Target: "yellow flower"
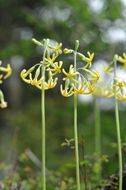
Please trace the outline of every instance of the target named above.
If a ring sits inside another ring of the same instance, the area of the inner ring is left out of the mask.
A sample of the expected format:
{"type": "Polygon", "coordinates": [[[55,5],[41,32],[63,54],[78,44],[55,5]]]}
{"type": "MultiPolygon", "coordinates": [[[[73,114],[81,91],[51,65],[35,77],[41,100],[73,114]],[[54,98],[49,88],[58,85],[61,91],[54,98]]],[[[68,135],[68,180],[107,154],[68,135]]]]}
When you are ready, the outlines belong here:
{"type": "Polygon", "coordinates": [[[37,87],[38,89],[42,90],[42,89],[46,90],[52,88],[54,88],[56,86],[58,78],[53,79],[52,77],[53,75],[50,69],[48,72],[48,80],[46,83],[45,78],[44,76],[41,76],[41,73],[42,65],[40,64],[37,65],[36,65],[32,67],[27,71],[28,70],[23,69],[21,73],[21,78],[27,83],[37,87]],[[35,67],[38,66],[38,67],[35,71],[35,67]],[[35,73],[32,73],[33,72],[35,73]]]}
{"type": "Polygon", "coordinates": [[[93,95],[97,96],[101,96],[110,98],[110,97],[114,96],[114,91],[112,85],[111,87],[111,83],[110,86],[109,86],[102,82],[99,82],[97,85],[96,84],[93,92],[93,95]]]}
{"type": "Polygon", "coordinates": [[[53,88],[57,85],[58,78],[52,79],[54,78],[50,79],[49,79],[47,83],[45,85],[45,90],[53,88]]]}
{"type": "Polygon", "coordinates": [[[116,78],[115,77],[114,83],[115,81],[114,85],[115,87],[119,87],[120,89],[126,86],[126,81],[124,79],[116,78]]]}
{"type": "Polygon", "coordinates": [[[54,46],[50,45],[47,46],[51,49],[52,54],[53,52],[57,54],[62,54],[62,49],[61,51],[62,45],[62,43],[56,43],[54,46]]]}
{"type": "Polygon", "coordinates": [[[61,94],[65,97],[69,97],[73,95],[74,93],[74,87],[68,88],[63,89],[62,84],[60,87],[61,94]]]}
{"type": "Polygon", "coordinates": [[[63,68],[62,71],[65,75],[66,77],[65,76],[64,80],[71,79],[72,80],[75,76],[79,74],[80,73],[76,71],[75,73],[73,66],[74,65],[70,65],[68,74],[63,68]]]}
{"type": "Polygon", "coordinates": [[[91,54],[88,50],[87,55],[89,56],[87,57],[81,53],[78,53],[77,51],[77,53],[81,59],[87,63],[83,68],[85,69],[85,68],[89,67],[90,68],[91,67],[94,56],[94,53],[91,54]]]}
{"type": "Polygon", "coordinates": [[[76,87],[74,85],[74,90],[75,94],[82,94],[86,95],[87,94],[91,94],[94,90],[94,84],[91,84],[91,83],[87,81],[83,83],[80,83],[80,85],[76,87]]]}
{"type": "Polygon", "coordinates": [[[34,66],[29,69],[28,70],[24,69],[21,71],[20,75],[23,80],[24,81],[29,84],[31,83],[29,78],[26,77],[28,77],[31,72],[32,74],[32,71],[34,71],[36,65],[34,66]]]}
{"type": "Polygon", "coordinates": [[[7,103],[4,99],[4,96],[2,91],[0,89],[0,108],[6,108],[7,107],[7,103]]]}
{"type": "Polygon", "coordinates": [[[90,77],[88,80],[96,83],[99,79],[100,77],[100,73],[95,70],[83,69],[90,77]]]}
{"type": "Polygon", "coordinates": [[[34,86],[35,86],[40,89],[42,89],[40,87],[42,83],[43,85],[44,79],[44,77],[42,77],[39,79],[35,77],[37,76],[33,77],[32,76],[31,72],[29,75],[29,83],[34,86]]]}
{"type": "MultiPolygon", "coordinates": [[[[56,59],[56,58],[59,56],[53,53],[52,55],[48,54],[47,53],[47,57],[45,57],[44,63],[46,68],[47,67],[48,67],[54,64],[56,59]]],[[[43,64],[42,60],[41,63],[43,64]]]]}
{"type": "Polygon", "coordinates": [[[113,66],[112,68],[109,64],[109,66],[103,65],[103,71],[107,74],[111,75],[113,72],[113,66]]]}
{"type": "Polygon", "coordinates": [[[126,94],[124,95],[118,95],[117,98],[119,101],[126,101],[126,94]]]}
{"type": "Polygon", "coordinates": [[[51,71],[52,70],[49,70],[48,75],[48,82],[45,82],[45,90],[48,89],[54,88],[56,85],[58,80],[57,76],[54,80],[53,77],[53,75],[51,71]]]}
{"type": "Polygon", "coordinates": [[[7,66],[8,67],[3,67],[1,66],[2,62],[0,62],[0,72],[4,73],[0,75],[0,83],[2,83],[2,79],[7,79],[12,73],[12,69],[9,63],[7,66]]]}
{"type": "Polygon", "coordinates": [[[116,60],[120,62],[121,64],[122,62],[124,67],[126,70],[126,53],[123,53],[123,56],[118,56],[117,54],[116,59],[116,60]]]}
{"type": "Polygon", "coordinates": [[[56,75],[57,73],[61,73],[61,70],[63,63],[62,61],[59,61],[59,63],[57,62],[53,63],[50,68],[46,69],[51,71],[53,75],[56,75]]]}
{"type": "Polygon", "coordinates": [[[44,81],[44,77],[40,76],[41,70],[41,65],[38,64],[34,66],[29,69],[30,70],[23,69],[20,75],[24,82],[25,82],[32,85],[37,87],[37,88],[41,89],[40,85],[41,87],[41,85],[44,81]],[[38,66],[38,67],[35,71],[35,67],[38,66]],[[34,70],[34,76],[33,78],[33,73],[32,73],[34,70]]]}

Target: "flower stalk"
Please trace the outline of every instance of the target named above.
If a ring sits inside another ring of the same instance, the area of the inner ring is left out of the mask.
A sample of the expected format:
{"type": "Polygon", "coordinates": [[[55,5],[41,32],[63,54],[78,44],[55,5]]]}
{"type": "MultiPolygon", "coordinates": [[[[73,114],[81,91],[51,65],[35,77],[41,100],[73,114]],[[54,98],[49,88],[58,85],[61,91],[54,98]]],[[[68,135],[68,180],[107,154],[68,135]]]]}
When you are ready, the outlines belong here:
{"type": "MultiPolygon", "coordinates": [[[[74,130],[75,146],[75,151],[76,167],[76,178],[77,186],[77,190],[80,190],[80,176],[79,161],[79,154],[78,139],[78,135],[77,120],[77,96],[78,95],[74,94],[74,130]]],[[[76,59],[77,54],[77,50],[79,45],[78,43],[80,42],[76,41],[74,55],[74,69],[75,73],[77,69],[76,67],[76,63],[77,57],[76,59]]]]}
{"type": "Polygon", "coordinates": [[[115,114],[116,122],[117,138],[118,150],[119,166],[119,190],[122,190],[123,176],[123,166],[122,155],[121,142],[121,138],[120,127],[119,114],[118,101],[117,94],[116,90],[117,91],[115,82],[116,76],[116,74],[117,60],[115,55],[114,60],[114,88],[115,104],[115,114]]]}
{"type": "Polygon", "coordinates": [[[95,153],[99,160],[98,159],[97,172],[96,170],[97,174],[97,180],[100,180],[101,178],[101,159],[100,161],[101,153],[101,133],[100,118],[100,111],[99,106],[97,101],[97,97],[95,95],[94,97],[94,111],[95,127],[95,153]]]}
{"type": "MultiPolygon", "coordinates": [[[[42,122],[42,186],[43,190],[46,190],[46,166],[45,168],[46,164],[46,144],[45,140],[46,142],[45,137],[45,90],[43,87],[41,90],[41,106],[42,122]]],[[[44,48],[43,59],[43,64],[41,68],[42,72],[42,75],[44,79],[45,77],[45,65],[44,65],[46,54],[48,42],[48,38],[47,40],[45,40],[44,48]]]]}

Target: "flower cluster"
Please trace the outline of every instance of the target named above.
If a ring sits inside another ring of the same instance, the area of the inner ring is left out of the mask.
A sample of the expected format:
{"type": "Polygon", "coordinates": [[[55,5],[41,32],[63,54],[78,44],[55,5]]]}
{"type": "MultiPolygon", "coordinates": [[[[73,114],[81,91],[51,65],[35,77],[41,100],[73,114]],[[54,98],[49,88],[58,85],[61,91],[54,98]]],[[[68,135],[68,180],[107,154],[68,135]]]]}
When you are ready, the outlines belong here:
{"type": "Polygon", "coordinates": [[[121,78],[121,77],[117,72],[118,70],[123,69],[123,72],[126,68],[126,54],[124,53],[123,52],[123,56],[115,55],[112,62],[107,66],[103,66],[104,70],[104,74],[107,74],[107,78],[111,78],[108,84],[107,84],[106,80],[105,82],[98,82],[96,86],[94,91],[94,95],[100,96],[111,97],[116,96],[117,99],[121,101],[125,101],[126,99],[126,78],[121,78]],[[116,68],[114,68],[114,64],[116,61],[116,68]],[[117,63],[119,63],[122,65],[117,65],[117,63]]]}
{"type": "Polygon", "coordinates": [[[76,62],[76,56],[78,56],[81,60],[83,64],[82,68],[77,65],[78,68],[74,68],[76,67],[72,65],[69,66],[69,70],[67,73],[64,68],[63,70],[62,68],[62,72],[63,72],[65,76],[63,79],[65,82],[65,84],[64,89],[62,84],[60,88],[61,92],[61,93],[64,97],[68,97],[73,95],[74,94],[89,94],[93,93],[94,89],[96,84],[99,79],[100,75],[96,70],[92,69],[91,70],[92,62],[94,57],[94,53],[87,52],[87,56],[83,55],[82,53],[78,52],[79,42],[77,40],[76,43],[75,48],[75,50],[65,48],[63,52],[65,53],[63,54],[74,54],[74,62],[76,62]],[[77,48],[76,47],[77,46],[77,48]]]}
{"type": "MultiPolygon", "coordinates": [[[[116,95],[116,98],[121,101],[126,101],[126,78],[121,76],[116,76],[114,82],[114,87],[116,95]]],[[[120,63],[121,64],[121,68],[125,71],[126,69],[126,55],[124,52],[122,56],[116,55],[115,57],[116,61],[120,63]]]]}
{"type": "Polygon", "coordinates": [[[56,43],[53,45],[52,46],[49,40],[50,39],[45,39],[41,42],[37,41],[38,40],[33,39],[33,42],[38,45],[43,47],[44,52],[43,53],[43,59],[38,63],[33,66],[29,69],[28,70],[24,69],[23,69],[21,73],[21,77],[23,80],[23,81],[36,87],[41,90],[43,89],[46,90],[53,88],[56,86],[58,78],[55,76],[62,71],[61,70],[63,62],[61,61],[55,61],[62,52],[61,47],[62,49],[62,43],[56,43]]]}
{"type": "MultiPolygon", "coordinates": [[[[0,63],[0,84],[1,84],[4,82],[2,81],[6,79],[11,75],[12,71],[10,64],[7,65],[7,67],[3,67],[1,66],[2,64],[1,60],[0,63]]],[[[7,103],[4,99],[4,95],[1,89],[0,90],[0,108],[6,108],[7,107],[7,103]]]]}

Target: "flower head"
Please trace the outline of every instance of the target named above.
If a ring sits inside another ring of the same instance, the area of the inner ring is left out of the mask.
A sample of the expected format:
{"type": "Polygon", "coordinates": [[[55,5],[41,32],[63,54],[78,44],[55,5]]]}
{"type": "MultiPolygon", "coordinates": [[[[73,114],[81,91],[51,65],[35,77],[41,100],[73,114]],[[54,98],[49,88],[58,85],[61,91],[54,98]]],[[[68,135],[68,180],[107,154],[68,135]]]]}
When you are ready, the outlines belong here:
{"type": "Polygon", "coordinates": [[[87,55],[89,56],[87,57],[81,53],[77,53],[82,60],[87,63],[83,68],[85,69],[86,68],[90,68],[92,66],[92,62],[94,57],[94,53],[91,54],[88,50],[87,55]]]}
{"type": "Polygon", "coordinates": [[[65,97],[69,97],[73,95],[74,93],[74,88],[73,87],[67,88],[65,86],[64,90],[61,84],[60,88],[61,94],[65,97]]]}
{"type": "Polygon", "coordinates": [[[61,46],[62,48],[62,43],[57,43],[53,45],[51,45],[49,39],[44,39],[42,43],[34,39],[33,38],[33,42],[38,45],[43,46],[44,49],[43,58],[40,62],[36,64],[27,70],[25,69],[23,69],[20,75],[23,80],[23,81],[36,87],[41,90],[43,89],[46,90],[53,88],[56,86],[58,78],[54,76],[61,72],[61,70],[63,62],[61,61],[57,62],[56,60],[58,56],[58,55],[62,53],[61,46]]]}
{"type": "Polygon", "coordinates": [[[51,50],[52,53],[58,54],[62,54],[62,49],[61,51],[62,45],[62,43],[56,43],[56,44],[52,46],[52,45],[49,44],[48,46],[51,50]]]}
{"type": "Polygon", "coordinates": [[[55,75],[62,72],[61,71],[61,70],[63,63],[64,62],[60,61],[58,62],[54,62],[56,63],[52,64],[50,68],[46,70],[50,70],[51,71],[53,75],[55,75]]]}
{"type": "Polygon", "coordinates": [[[66,77],[64,78],[65,80],[70,79],[74,79],[72,78],[76,76],[80,73],[76,71],[75,72],[73,65],[70,65],[68,74],[65,70],[66,69],[62,69],[63,72],[66,77]]]}

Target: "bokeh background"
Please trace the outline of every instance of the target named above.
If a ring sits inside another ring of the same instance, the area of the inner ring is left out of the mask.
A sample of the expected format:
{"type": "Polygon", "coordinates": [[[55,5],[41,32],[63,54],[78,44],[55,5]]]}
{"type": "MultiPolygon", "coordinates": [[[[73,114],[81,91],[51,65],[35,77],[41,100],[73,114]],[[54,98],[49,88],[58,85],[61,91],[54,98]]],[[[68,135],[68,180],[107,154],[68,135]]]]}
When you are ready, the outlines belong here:
{"type": "MultiPolygon", "coordinates": [[[[23,68],[27,68],[41,60],[42,54],[42,50],[34,45],[31,40],[33,37],[39,40],[46,38],[63,43],[63,48],[74,48],[74,43],[77,38],[80,42],[80,51],[86,54],[88,50],[95,53],[94,64],[100,67],[102,63],[109,63],[112,59],[115,53],[121,54],[126,51],[126,1],[124,0],[67,0],[22,0],[0,0],[0,59],[3,61],[3,65],[10,63],[13,69],[13,73],[11,77],[5,81],[1,88],[4,91],[5,97],[8,102],[8,108],[0,110],[0,162],[14,163],[18,156],[28,148],[41,160],[41,123],[40,100],[40,91],[31,86],[24,83],[20,78],[20,73],[23,68]]],[[[47,153],[47,167],[50,169],[57,169],[65,164],[74,161],[72,149],[60,147],[65,138],[69,139],[73,138],[73,111],[72,98],[65,98],[60,96],[59,85],[54,89],[46,92],[46,131],[47,153]]],[[[102,149],[102,153],[109,156],[110,162],[104,165],[106,175],[110,174],[118,169],[116,164],[117,160],[117,149],[111,145],[116,142],[116,132],[114,116],[113,104],[100,97],[99,101],[101,112],[102,149]]],[[[94,151],[94,119],[93,98],[88,98],[80,97],[78,101],[78,123],[79,139],[84,141],[84,148],[85,154],[92,155],[94,151]]],[[[126,119],[125,115],[126,111],[125,104],[120,106],[121,111],[120,115],[122,138],[124,143],[126,139],[126,131],[125,127],[126,119]]],[[[64,56],[64,65],[68,65],[72,62],[64,56]]]]}

